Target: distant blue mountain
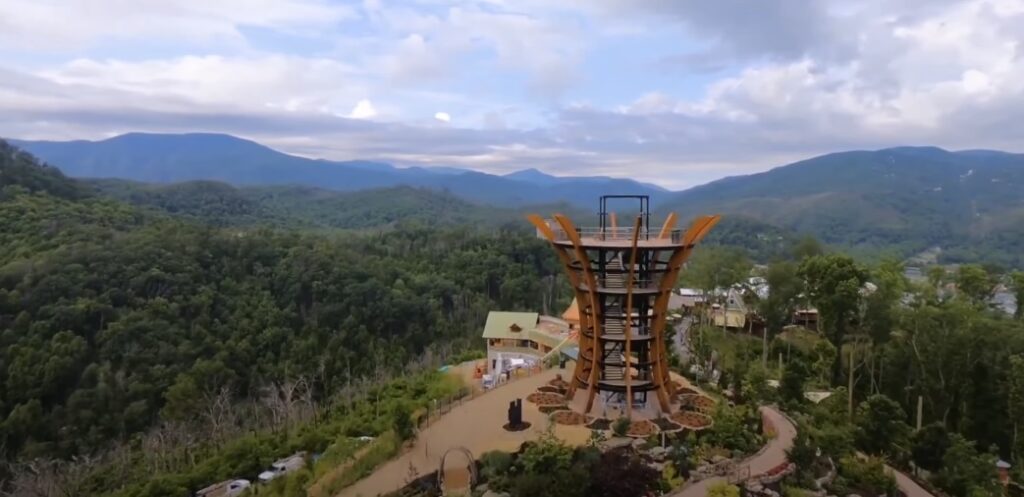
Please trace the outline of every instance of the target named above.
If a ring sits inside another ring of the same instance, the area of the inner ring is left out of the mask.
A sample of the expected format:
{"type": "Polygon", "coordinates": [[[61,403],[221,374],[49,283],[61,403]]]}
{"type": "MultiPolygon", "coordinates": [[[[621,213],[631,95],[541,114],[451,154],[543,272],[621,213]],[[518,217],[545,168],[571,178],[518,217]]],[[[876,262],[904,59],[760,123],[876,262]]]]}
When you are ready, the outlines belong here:
{"type": "Polygon", "coordinates": [[[72,177],[113,178],[155,183],[169,183],[197,180],[214,180],[242,186],[265,185],[302,185],[342,191],[398,186],[423,187],[450,192],[460,197],[478,202],[501,205],[517,205],[562,202],[593,208],[595,199],[602,194],[642,194],[661,196],[667,193],[665,189],[629,180],[601,177],[560,178],[538,172],[527,174],[514,173],[506,177],[453,168],[398,168],[386,163],[367,161],[327,161],[289,155],[251,141],[228,135],[203,133],[175,134],[130,133],[99,141],[40,141],[8,140],[13,144],[28,151],[72,177]]]}
{"type": "MultiPolygon", "coordinates": [[[[602,183],[623,181],[621,179],[603,176],[582,177],[560,176],[554,176],[543,172],[535,168],[529,168],[504,175],[504,177],[543,186],[566,185],[564,184],[580,183],[597,184],[602,183]]],[[[656,191],[667,192],[668,190],[654,184],[637,182],[638,184],[656,191]]]]}

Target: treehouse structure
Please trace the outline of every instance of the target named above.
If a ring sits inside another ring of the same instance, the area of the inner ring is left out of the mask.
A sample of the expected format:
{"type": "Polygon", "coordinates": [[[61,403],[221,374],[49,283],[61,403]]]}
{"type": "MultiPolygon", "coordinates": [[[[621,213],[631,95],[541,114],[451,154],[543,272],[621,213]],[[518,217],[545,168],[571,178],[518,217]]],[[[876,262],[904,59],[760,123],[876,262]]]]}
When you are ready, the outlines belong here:
{"type": "Polygon", "coordinates": [[[597,397],[604,404],[624,407],[626,417],[649,417],[671,412],[674,388],[669,376],[665,334],[669,300],[680,270],[698,243],[719,220],[721,216],[698,216],[687,230],[676,229],[676,213],[669,214],[660,229],[651,231],[649,196],[609,195],[600,197],[599,226],[592,228],[578,228],[565,216],[556,213],[551,221],[535,215],[527,216],[540,235],[551,243],[575,292],[579,317],[579,355],[566,396],[571,401],[578,390],[586,390],[584,412],[590,413],[597,397]],[[639,204],[639,214],[629,219],[631,226],[618,227],[616,214],[608,210],[610,201],[639,204]],[[654,402],[648,402],[650,395],[657,400],[656,409],[654,402]]]}

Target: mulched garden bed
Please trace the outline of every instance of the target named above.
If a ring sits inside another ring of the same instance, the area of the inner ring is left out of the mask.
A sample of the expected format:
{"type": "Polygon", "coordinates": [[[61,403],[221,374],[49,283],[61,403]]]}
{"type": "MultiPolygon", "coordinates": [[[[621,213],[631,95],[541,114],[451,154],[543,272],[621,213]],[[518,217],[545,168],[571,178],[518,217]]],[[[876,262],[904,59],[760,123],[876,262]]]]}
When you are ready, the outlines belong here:
{"type": "Polygon", "coordinates": [[[709,410],[715,407],[716,403],[712,398],[699,394],[680,394],[678,397],[681,406],[701,410],[709,410]]]}
{"type": "Polygon", "coordinates": [[[596,430],[611,430],[612,421],[606,418],[597,418],[587,425],[587,427],[596,430]]]}
{"type": "Polygon", "coordinates": [[[556,393],[562,395],[566,393],[565,389],[553,386],[543,386],[536,389],[540,392],[551,393],[556,393]]]}
{"type": "Polygon", "coordinates": [[[645,420],[631,422],[627,430],[626,435],[630,437],[645,438],[659,432],[658,426],[653,422],[645,420]]]}
{"type": "Polygon", "coordinates": [[[564,425],[583,425],[587,423],[588,419],[584,414],[568,410],[554,412],[550,417],[553,422],[564,425]]]}
{"type": "Polygon", "coordinates": [[[658,427],[662,432],[674,432],[682,429],[681,425],[674,423],[667,418],[659,417],[653,421],[658,427]]]}
{"type": "Polygon", "coordinates": [[[539,407],[540,411],[545,414],[550,414],[554,412],[568,410],[570,408],[566,405],[543,405],[539,407]]]}
{"type": "Polygon", "coordinates": [[[541,406],[548,405],[561,405],[565,404],[565,399],[563,395],[555,393],[543,392],[535,392],[527,396],[527,401],[541,406]]]}
{"type": "Polygon", "coordinates": [[[510,424],[506,423],[503,427],[506,431],[515,432],[527,430],[531,427],[531,423],[525,421],[520,424],[514,427],[510,424]]]}
{"type": "Polygon", "coordinates": [[[549,385],[557,388],[566,389],[569,387],[569,383],[563,379],[559,376],[554,379],[549,381],[548,384],[549,385]]]}
{"type": "Polygon", "coordinates": [[[712,419],[708,416],[701,413],[689,411],[681,411],[672,414],[670,417],[671,421],[677,423],[683,427],[693,430],[701,430],[710,427],[712,423],[712,419]]]}

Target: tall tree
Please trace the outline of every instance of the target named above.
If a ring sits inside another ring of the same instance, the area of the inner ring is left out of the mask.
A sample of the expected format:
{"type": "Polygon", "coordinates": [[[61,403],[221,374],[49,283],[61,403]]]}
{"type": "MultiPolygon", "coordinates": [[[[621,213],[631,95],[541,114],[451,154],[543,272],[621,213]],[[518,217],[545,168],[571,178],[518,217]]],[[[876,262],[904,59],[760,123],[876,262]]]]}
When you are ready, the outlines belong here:
{"type": "Polygon", "coordinates": [[[1007,375],[1007,395],[1008,415],[1012,423],[1012,433],[1011,450],[1016,461],[1024,462],[1024,432],[1024,411],[1024,355],[1016,355],[1010,358],[1010,369],[1007,375]]]}
{"type": "Polygon", "coordinates": [[[858,407],[856,421],[857,428],[856,437],[857,444],[861,449],[870,454],[900,457],[908,455],[910,447],[909,440],[910,428],[906,421],[906,414],[897,402],[883,395],[873,395],[858,407]]]}
{"type": "Polygon", "coordinates": [[[959,267],[956,277],[957,288],[960,295],[977,305],[983,306],[987,304],[993,293],[994,283],[993,278],[983,266],[975,264],[966,264],[959,267]]]}
{"type": "Polygon", "coordinates": [[[797,300],[802,288],[802,283],[797,274],[798,266],[791,262],[776,262],[769,265],[764,274],[765,281],[768,287],[768,294],[757,303],[758,312],[765,322],[765,330],[763,338],[763,362],[767,360],[768,349],[767,343],[771,336],[777,335],[790,320],[797,304],[797,300]]]}
{"type": "MultiPolygon", "coordinates": [[[[806,291],[811,301],[818,309],[821,323],[827,336],[837,348],[841,348],[851,321],[859,309],[862,288],[867,280],[867,272],[848,256],[839,254],[818,255],[807,259],[800,265],[799,274],[806,284],[806,291]]],[[[842,366],[838,353],[833,363],[832,381],[838,385],[842,380],[842,366]]]]}
{"type": "Polygon", "coordinates": [[[1015,298],[1016,306],[1014,317],[1019,320],[1024,320],[1024,271],[1015,271],[1010,274],[1010,288],[1012,291],[1015,298]]]}

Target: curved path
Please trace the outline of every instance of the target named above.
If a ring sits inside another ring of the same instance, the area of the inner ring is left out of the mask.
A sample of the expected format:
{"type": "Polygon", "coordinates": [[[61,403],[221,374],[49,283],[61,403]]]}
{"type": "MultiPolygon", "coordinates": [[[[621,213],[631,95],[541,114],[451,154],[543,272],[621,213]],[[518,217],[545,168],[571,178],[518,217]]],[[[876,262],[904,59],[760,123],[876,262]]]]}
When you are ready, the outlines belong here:
{"type": "Polygon", "coordinates": [[[918,484],[911,478],[903,473],[902,473],[887,465],[886,468],[894,477],[898,488],[908,497],[934,497],[932,494],[918,484]]]}
{"type": "MultiPolygon", "coordinates": [[[[763,406],[759,409],[763,417],[775,428],[776,436],[772,439],[756,454],[737,465],[737,469],[749,468],[749,476],[752,477],[764,474],[780,465],[786,461],[786,451],[791,447],[796,434],[796,429],[792,422],[776,408],[771,406],[763,406]]],[[[725,477],[710,477],[685,486],[671,495],[673,497],[705,497],[710,487],[718,483],[727,481],[725,477]]]]}
{"type": "MultiPolygon", "coordinates": [[[[464,403],[456,407],[420,432],[413,447],[398,457],[380,466],[372,474],[340,492],[340,497],[371,497],[392,492],[404,486],[412,468],[421,476],[437,470],[442,455],[450,448],[464,447],[477,457],[490,450],[516,451],[524,441],[538,439],[548,425],[547,416],[526,401],[525,397],[554,378],[557,373],[565,374],[573,369],[561,370],[555,368],[514,380],[464,403]],[[501,426],[506,421],[509,402],[517,398],[524,398],[523,419],[533,425],[530,429],[519,432],[506,432],[501,426]]],[[[590,430],[581,426],[568,426],[556,425],[554,429],[555,435],[574,446],[586,443],[590,435],[590,430]]]]}

